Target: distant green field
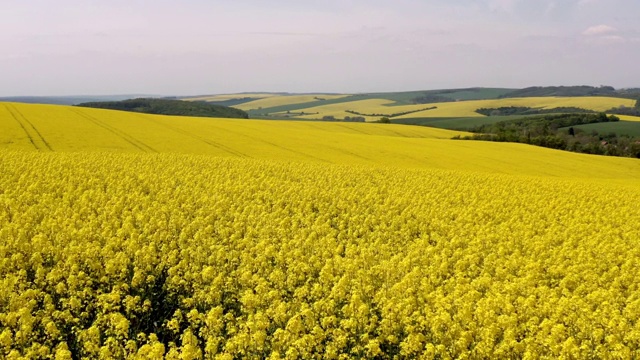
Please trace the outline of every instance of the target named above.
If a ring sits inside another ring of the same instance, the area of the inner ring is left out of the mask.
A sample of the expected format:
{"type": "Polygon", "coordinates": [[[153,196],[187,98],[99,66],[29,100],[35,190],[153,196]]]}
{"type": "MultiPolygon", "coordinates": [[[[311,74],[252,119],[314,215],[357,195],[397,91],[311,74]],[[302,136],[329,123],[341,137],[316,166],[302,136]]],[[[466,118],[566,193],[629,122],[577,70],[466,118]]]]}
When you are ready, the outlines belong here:
{"type": "Polygon", "coordinates": [[[574,127],[575,128],[580,129],[586,132],[590,132],[593,130],[597,131],[599,134],[603,134],[615,133],[619,135],[640,136],[640,122],[632,121],[620,121],[616,122],[611,122],[601,123],[582,125],[574,127]]]}

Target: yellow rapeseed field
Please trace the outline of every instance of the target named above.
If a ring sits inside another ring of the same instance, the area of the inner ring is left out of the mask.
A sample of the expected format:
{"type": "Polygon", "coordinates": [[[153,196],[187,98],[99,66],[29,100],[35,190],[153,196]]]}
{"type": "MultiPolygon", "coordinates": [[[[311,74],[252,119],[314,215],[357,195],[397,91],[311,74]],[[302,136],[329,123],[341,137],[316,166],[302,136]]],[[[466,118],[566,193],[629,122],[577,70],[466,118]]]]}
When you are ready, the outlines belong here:
{"type": "Polygon", "coordinates": [[[285,105],[290,105],[313,102],[324,100],[339,99],[349,95],[340,95],[318,94],[312,94],[310,95],[282,95],[263,98],[234,106],[236,108],[243,110],[255,110],[257,109],[273,107],[285,105]]]}
{"type": "Polygon", "coordinates": [[[64,106],[0,103],[0,142],[3,148],[41,150],[94,152],[98,151],[199,154],[290,161],[308,161],[322,163],[376,165],[400,167],[456,169],[524,175],[618,179],[640,179],[640,166],[636,160],[624,158],[598,157],[515,144],[484,142],[452,141],[451,137],[464,133],[440,129],[388,124],[379,124],[249,120],[173,117],[64,106]]]}
{"type": "MultiPolygon", "coordinates": [[[[317,106],[299,110],[313,114],[302,117],[311,119],[326,116],[333,116],[340,119],[346,116],[354,116],[346,110],[356,111],[365,114],[391,114],[419,110],[431,107],[436,107],[436,109],[421,111],[400,116],[396,118],[435,117],[480,117],[484,116],[474,111],[480,108],[494,108],[512,106],[520,106],[536,108],[576,107],[598,111],[602,111],[621,106],[633,107],[636,101],[629,99],[602,97],[533,97],[529,98],[512,98],[489,100],[481,100],[450,102],[427,104],[393,106],[394,102],[386,99],[371,99],[317,106]]],[[[367,117],[367,120],[378,120],[380,116],[367,117]]]]}
{"type": "Polygon", "coordinates": [[[605,358],[640,358],[640,160],[567,153],[523,145],[449,140],[456,132],[398,125],[260,121],[157,116],[81,108],[0,103],[0,359],[264,359],[321,359],[376,358],[380,359],[605,358]]]}
{"type": "Polygon", "coordinates": [[[621,119],[619,120],[628,121],[640,122],[640,117],[627,115],[615,115],[617,116],[621,119]]]}
{"type": "Polygon", "coordinates": [[[349,95],[329,94],[313,94],[295,95],[272,93],[241,93],[237,94],[227,94],[204,96],[191,97],[183,100],[190,101],[222,101],[236,99],[251,98],[258,99],[233,106],[242,110],[251,110],[286,105],[298,104],[324,100],[336,99],[348,96],[349,95]]]}

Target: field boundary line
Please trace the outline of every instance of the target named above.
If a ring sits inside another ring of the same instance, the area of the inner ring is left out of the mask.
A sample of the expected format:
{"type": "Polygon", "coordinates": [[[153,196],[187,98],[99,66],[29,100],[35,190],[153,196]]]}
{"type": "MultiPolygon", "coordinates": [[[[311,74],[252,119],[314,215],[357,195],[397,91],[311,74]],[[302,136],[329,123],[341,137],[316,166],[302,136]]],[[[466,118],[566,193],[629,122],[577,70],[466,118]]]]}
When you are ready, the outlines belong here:
{"type": "Polygon", "coordinates": [[[119,130],[90,115],[84,113],[80,110],[72,108],[71,111],[90,121],[99,126],[113,133],[114,134],[143,152],[159,152],[141,141],[128,134],[121,130],[119,130]]]}

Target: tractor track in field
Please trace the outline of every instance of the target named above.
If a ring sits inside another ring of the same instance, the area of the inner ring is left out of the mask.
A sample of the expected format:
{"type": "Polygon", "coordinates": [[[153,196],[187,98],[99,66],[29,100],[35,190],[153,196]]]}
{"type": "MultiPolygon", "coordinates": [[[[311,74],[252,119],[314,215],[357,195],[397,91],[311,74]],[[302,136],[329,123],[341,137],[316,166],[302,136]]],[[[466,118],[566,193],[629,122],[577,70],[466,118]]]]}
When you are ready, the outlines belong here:
{"type": "Polygon", "coordinates": [[[277,148],[287,151],[313,159],[323,162],[327,163],[331,162],[321,158],[320,158],[310,154],[288,148],[265,140],[256,138],[246,135],[245,136],[255,141],[257,141],[265,143],[277,148]]]}
{"type": "Polygon", "coordinates": [[[332,146],[331,145],[323,144],[323,146],[341,153],[347,154],[356,158],[358,158],[369,162],[373,161],[371,159],[364,156],[358,154],[354,152],[349,151],[345,149],[332,146]]]}
{"type": "Polygon", "coordinates": [[[50,151],[54,151],[52,147],[42,135],[38,130],[19,110],[14,107],[14,110],[19,114],[22,119],[28,123],[40,139],[50,151]]]}
{"type": "Polygon", "coordinates": [[[395,134],[398,136],[396,137],[408,138],[412,138],[412,136],[406,135],[394,130],[388,129],[387,130],[387,131],[393,134],[395,134]]]}
{"type": "Polygon", "coordinates": [[[36,144],[33,138],[29,133],[23,123],[17,118],[16,114],[12,111],[10,106],[9,105],[5,105],[5,107],[12,117],[20,126],[23,130],[24,132],[27,136],[29,140],[36,150],[41,151],[41,150],[36,144]]]}
{"type": "MultiPolygon", "coordinates": [[[[348,154],[352,156],[363,160],[370,161],[371,161],[371,159],[353,152],[349,151],[345,149],[323,143],[323,144],[326,148],[334,150],[338,152],[348,154]]],[[[313,128],[317,130],[329,133],[324,127],[320,126],[318,126],[315,124],[310,123],[307,127],[313,128]]],[[[340,132],[338,134],[354,135],[352,134],[354,133],[346,132],[340,132]]],[[[359,134],[354,134],[357,135],[359,134]]]]}
{"type": "Polygon", "coordinates": [[[336,124],[340,127],[351,130],[353,132],[359,133],[367,135],[371,135],[372,134],[365,132],[367,131],[358,130],[360,129],[355,129],[346,125],[342,124],[336,124]]]}
{"type": "Polygon", "coordinates": [[[330,161],[320,158],[310,154],[295,150],[288,148],[266,140],[258,138],[256,138],[246,134],[216,127],[218,129],[229,132],[229,133],[242,136],[256,142],[261,142],[272,146],[279,149],[293,153],[322,162],[330,163],[330,161]]]}
{"type": "Polygon", "coordinates": [[[226,146],[206,139],[194,134],[187,131],[176,128],[170,125],[159,122],[148,118],[140,114],[135,114],[139,116],[138,117],[153,123],[159,125],[163,126],[175,132],[192,138],[200,141],[208,145],[226,152],[233,155],[241,157],[250,157],[250,156],[226,146]]]}
{"type": "Polygon", "coordinates": [[[26,122],[31,128],[35,133],[39,139],[49,151],[53,151],[53,148],[51,146],[33,124],[17,109],[11,105],[6,105],[5,107],[16,121],[18,122],[27,136],[34,147],[39,151],[43,151],[42,147],[37,145],[33,135],[31,135],[24,124],[26,122]],[[21,122],[20,117],[22,120],[21,122]]]}
{"type": "Polygon", "coordinates": [[[158,152],[158,151],[139,140],[128,134],[123,131],[117,129],[92,116],[88,115],[77,109],[71,109],[71,111],[101,127],[111,132],[136,148],[144,152],[158,152]]]}

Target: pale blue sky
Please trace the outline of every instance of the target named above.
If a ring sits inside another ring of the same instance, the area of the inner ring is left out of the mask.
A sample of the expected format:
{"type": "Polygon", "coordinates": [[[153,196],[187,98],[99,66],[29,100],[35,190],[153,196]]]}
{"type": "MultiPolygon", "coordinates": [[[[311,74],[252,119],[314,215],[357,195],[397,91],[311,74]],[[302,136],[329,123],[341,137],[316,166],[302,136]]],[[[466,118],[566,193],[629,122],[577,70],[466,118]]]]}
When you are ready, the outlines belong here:
{"type": "Polygon", "coordinates": [[[157,0],[0,0],[0,96],[21,95],[64,95],[140,93],[166,95],[182,95],[258,91],[321,92],[368,92],[481,86],[522,87],[537,85],[611,85],[617,87],[640,86],[640,41],[640,0],[398,0],[392,1],[370,0],[291,0],[179,1],[157,0]]]}

